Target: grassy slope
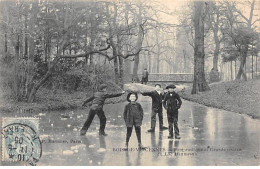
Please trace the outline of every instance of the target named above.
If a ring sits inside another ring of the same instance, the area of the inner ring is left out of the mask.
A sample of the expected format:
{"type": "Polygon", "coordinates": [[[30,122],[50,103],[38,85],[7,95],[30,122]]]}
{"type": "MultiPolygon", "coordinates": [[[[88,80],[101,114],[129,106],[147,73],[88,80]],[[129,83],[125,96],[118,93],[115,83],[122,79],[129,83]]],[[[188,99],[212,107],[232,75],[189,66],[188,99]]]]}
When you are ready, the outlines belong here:
{"type": "Polygon", "coordinates": [[[187,100],[193,101],[207,106],[214,107],[243,114],[246,114],[255,118],[260,119],[260,78],[251,80],[245,82],[243,81],[237,81],[221,82],[210,85],[211,90],[206,92],[202,92],[195,95],[191,95],[191,89],[189,88],[185,89],[184,91],[179,93],[181,97],[187,100]]]}
{"type": "MultiPolygon", "coordinates": [[[[0,101],[0,111],[7,112],[16,112],[19,110],[27,110],[31,109],[32,111],[36,111],[38,112],[43,111],[62,110],[69,109],[82,108],[81,106],[87,97],[92,95],[92,91],[85,91],[87,92],[78,91],[71,93],[66,92],[62,91],[58,92],[55,94],[51,91],[46,89],[42,89],[37,93],[36,100],[34,103],[18,102],[14,102],[7,92],[1,92],[0,101]]],[[[120,102],[126,100],[126,98],[125,94],[121,96],[116,98],[107,99],[105,103],[115,103],[120,102]]],[[[119,92],[121,91],[116,91],[119,92]]]]}
{"type": "MultiPolygon", "coordinates": [[[[211,90],[206,92],[202,92],[196,95],[191,95],[191,89],[187,88],[181,92],[179,92],[180,96],[185,99],[209,106],[249,115],[260,120],[260,78],[257,79],[251,80],[245,82],[241,81],[235,81],[215,83],[210,85],[211,90]]],[[[26,110],[31,109],[34,111],[43,111],[60,110],[80,108],[85,98],[93,93],[91,91],[81,92],[77,91],[72,93],[62,92],[58,92],[54,95],[50,90],[43,89],[38,92],[36,102],[31,104],[22,102],[15,103],[9,96],[7,92],[1,91],[0,94],[0,111],[9,112],[14,112],[18,110],[24,109],[26,110]]],[[[127,95],[123,95],[123,96],[115,98],[109,99],[105,102],[110,103],[114,103],[118,102],[125,101],[127,95]]]]}

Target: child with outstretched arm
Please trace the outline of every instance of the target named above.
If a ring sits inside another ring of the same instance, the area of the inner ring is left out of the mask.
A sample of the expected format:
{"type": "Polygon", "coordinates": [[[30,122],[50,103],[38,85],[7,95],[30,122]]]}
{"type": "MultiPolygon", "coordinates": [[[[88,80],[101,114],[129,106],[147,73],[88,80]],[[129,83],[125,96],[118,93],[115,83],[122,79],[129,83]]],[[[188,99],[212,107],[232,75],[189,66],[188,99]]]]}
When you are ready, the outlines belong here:
{"type": "Polygon", "coordinates": [[[156,120],[156,116],[158,113],[159,121],[159,128],[161,131],[164,130],[169,129],[163,125],[163,119],[162,102],[164,97],[164,93],[162,92],[161,91],[161,85],[159,84],[155,84],[156,91],[146,92],[141,92],[142,95],[151,97],[152,99],[152,105],[151,122],[151,128],[147,131],[150,132],[155,132],[156,120]]]}
{"type": "Polygon", "coordinates": [[[82,128],[80,132],[80,135],[85,135],[93,120],[96,114],[97,114],[100,120],[100,124],[99,135],[103,136],[107,136],[107,135],[104,130],[105,130],[106,122],[106,118],[105,114],[103,110],[103,106],[107,98],[117,97],[120,96],[126,92],[124,91],[123,91],[120,93],[114,94],[110,94],[106,92],[106,90],[107,86],[105,84],[101,84],[99,87],[99,91],[94,93],[93,96],[90,97],[86,99],[82,106],[85,106],[88,102],[92,101],[92,105],[91,105],[88,117],[82,128]]]}

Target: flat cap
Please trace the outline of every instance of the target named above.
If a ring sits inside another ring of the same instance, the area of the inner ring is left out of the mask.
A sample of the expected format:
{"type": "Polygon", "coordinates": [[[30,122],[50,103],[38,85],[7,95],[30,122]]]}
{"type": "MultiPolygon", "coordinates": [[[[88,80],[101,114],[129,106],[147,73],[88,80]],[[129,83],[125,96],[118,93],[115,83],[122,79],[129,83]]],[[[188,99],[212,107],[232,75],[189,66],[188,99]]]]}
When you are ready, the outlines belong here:
{"type": "Polygon", "coordinates": [[[171,88],[175,89],[177,87],[173,84],[169,85],[165,88],[167,89],[171,88]]]}

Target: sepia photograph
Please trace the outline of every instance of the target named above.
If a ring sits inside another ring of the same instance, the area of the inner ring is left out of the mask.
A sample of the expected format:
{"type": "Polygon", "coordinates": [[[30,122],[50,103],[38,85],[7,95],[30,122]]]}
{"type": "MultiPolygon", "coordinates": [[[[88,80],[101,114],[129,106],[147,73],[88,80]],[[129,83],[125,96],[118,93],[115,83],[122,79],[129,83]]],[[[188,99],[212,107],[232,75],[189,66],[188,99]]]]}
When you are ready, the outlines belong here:
{"type": "Polygon", "coordinates": [[[151,166],[260,166],[260,0],[0,0],[0,159],[0,166],[151,166]]]}

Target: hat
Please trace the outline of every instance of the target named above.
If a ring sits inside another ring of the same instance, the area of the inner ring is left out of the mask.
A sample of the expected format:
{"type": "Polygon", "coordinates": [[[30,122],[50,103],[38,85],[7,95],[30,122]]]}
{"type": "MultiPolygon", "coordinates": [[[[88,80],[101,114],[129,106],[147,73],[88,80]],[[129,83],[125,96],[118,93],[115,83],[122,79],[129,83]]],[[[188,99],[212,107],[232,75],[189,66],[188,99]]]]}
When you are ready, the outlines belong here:
{"type": "Polygon", "coordinates": [[[177,87],[173,84],[170,85],[169,85],[165,88],[167,89],[172,88],[173,89],[177,87]]]}
{"type": "Polygon", "coordinates": [[[161,89],[161,84],[157,84],[159,83],[155,84],[155,86],[160,86],[161,89]]]}
{"type": "Polygon", "coordinates": [[[102,89],[107,88],[107,85],[105,84],[101,84],[98,89],[100,90],[104,90],[102,89]]]}
{"type": "Polygon", "coordinates": [[[129,99],[132,94],[134,94],[136,96],[136,100],[138,100],[138,96],[137,93],[133,92],[132,92],[128,94],[127,97],[127,101],[130,102],[131,102],[129,99]]]}

